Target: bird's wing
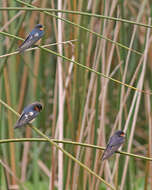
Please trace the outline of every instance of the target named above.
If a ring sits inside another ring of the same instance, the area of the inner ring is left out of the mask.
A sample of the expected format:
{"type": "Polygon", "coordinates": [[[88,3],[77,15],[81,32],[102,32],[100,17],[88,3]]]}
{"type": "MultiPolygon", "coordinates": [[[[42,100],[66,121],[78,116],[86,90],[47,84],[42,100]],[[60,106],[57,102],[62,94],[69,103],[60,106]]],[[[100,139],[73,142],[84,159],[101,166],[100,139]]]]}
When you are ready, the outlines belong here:
{"type": "Polygon", "coordinates": [[[33,35],[29,34],[27,37],[19,47],[20,48],[26,43],[29,41],[30,43],[31,39],[32,41],[33,35]]]}
{"type": "Polygon", "coordinates": [[[125,142],[125,138],[121,138],[115,135],[111,137],[107,145],[107,147],[104,152],[102,158],[102,160],[106,159],[112,155],[112,154],[118,150],[121,145],[125,142]]]}
{"type": "Polygon", "coordinates": [[[21,52],[29,48],[38,41],[41,37],[40,36],[36,36],[36,37],[31,35],[29,36],[28,36],[24,42],[19,46],[18,50],[21,52]]]}
{"type": "Polygon", "coordinates": [[[120,144],[109,146],[107,146],[107,147],[103,154],[102,159],[103,160],[107,159],[108,158],[118,150],[122,143],[118,143],[120,144]]]}
{"type": "Polygon", "coordinates": [[[120,144],[123,144],[125,142],[125,138],[121,138],[117,136],[112,136],[109,141],[107,145],[107,147],[110,146],[116,146],[120,144]]]}
{"type": "Polygon", "coordinates": [[[29,48],[34,44],[44,35],[44,31],[38,31],[36,29],[32,30],[32,31],[22,44],[19,46],[18,51],[22,52],[27,49],[29,48]]]}
{"type": "Polygon", "coordinates": [[[38,114],[39,113],[33,112],[27,112],[29,113],[23,112],[21,115],[21,116],[15,125],[14,128],[17,128],[27,124],[33,121],[38,114]]]}

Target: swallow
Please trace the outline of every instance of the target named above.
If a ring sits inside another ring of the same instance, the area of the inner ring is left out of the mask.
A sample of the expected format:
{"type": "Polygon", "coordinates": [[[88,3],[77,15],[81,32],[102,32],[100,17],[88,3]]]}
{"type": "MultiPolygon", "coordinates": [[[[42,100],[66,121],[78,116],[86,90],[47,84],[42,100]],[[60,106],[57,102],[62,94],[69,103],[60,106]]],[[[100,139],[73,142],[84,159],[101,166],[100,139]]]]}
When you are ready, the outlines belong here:
{"type": "Polygon", "coordinates": [[[22,52],[29,48],[39,40],[44,34],[43,26],[41,24],[37,24],[35,27],[30,33],[23,43],[19,46],[18,51],[21,52],[22,52]]]}
{"type": "Polygon", "coordinates": [[[19,118],[14,127],[15,128],[19,128],[25,125],[33,122],[34,120],[42,110],[42,104],[38,102],[35,102],[25,107],[21,114],[20,118],[19,118]]]}
{"type": "Polygon", "coordinates": [[[125,141],[126,135],[123,131],[119,130],[120,131],[116,131],[113,136],[111,136],[106,148],[104,152],[102,157],[102,161],[106,159],[107,159],[114,154],[125,141]]]}

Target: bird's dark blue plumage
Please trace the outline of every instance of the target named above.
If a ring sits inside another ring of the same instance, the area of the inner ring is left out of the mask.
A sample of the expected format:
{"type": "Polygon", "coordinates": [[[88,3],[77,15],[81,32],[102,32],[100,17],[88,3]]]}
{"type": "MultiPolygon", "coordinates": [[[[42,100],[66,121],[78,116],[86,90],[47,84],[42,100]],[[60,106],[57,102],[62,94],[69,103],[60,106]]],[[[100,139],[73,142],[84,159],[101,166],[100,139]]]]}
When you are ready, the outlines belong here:
{"type": "Polygon", "coordinates": [[[115,132],[113,136],[111,136],[106,148],[103,154],[102,159],[103,160],[104,160],[108,158],[114,154],[125,141],[125,133],[123,131],[119,130],[120,131],[115,132]]]}
{"type": "Polygon", "coordinates": [[[24,110],[22,112],[20,117],[16,123],[14,127],[14,128],[18,128],[32,122],[37,116],[40,112],[42,109],[42,104],[38,102],[35,102],[31,104],[24,108],[24,110]]]}
{"type": "Polygon", "coordinates": [[[21,52],[22,52],[29,48],[39,40],[44,34],[43,26],[41,24],[37,24],[35,27],[30,33],[23,43],[19,46],[18,51],[21,52]]]}

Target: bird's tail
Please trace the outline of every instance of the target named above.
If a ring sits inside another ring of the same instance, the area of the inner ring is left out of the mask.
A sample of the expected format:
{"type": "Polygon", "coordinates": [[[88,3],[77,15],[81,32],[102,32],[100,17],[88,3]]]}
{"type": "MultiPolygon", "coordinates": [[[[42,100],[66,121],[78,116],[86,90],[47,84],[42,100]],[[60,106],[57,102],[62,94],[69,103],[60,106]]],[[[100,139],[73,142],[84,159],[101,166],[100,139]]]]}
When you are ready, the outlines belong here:
{"type": "Polygon", "coordinates": [[[22,127],[21,126],[21,124],[20,126],[17,122],[14,126],[14,129],[22,127]]]}
{"type": "Polygon", "coordinates": [[[21,126],[15,125],[14,128],[15,129],[20,127],[21,126]]]}

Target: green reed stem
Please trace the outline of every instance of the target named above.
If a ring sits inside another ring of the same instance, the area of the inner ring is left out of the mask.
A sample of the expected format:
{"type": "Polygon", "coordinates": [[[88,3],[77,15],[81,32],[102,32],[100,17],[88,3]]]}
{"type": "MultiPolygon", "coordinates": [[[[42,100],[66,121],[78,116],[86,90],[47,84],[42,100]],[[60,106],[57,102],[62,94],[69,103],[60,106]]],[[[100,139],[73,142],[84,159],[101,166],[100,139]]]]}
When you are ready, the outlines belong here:
{"type": "Polygon", "coordinates": [[[152,28],[152,26],[147,24],[137,22],[124,19],[120,18],[112,17],[110,16],[100,15],[92,13],[85,12],[79,11],[63,10],[54,9],[46,8],[35,8],[19,7],[0,7],[0,11],[13,11],[18,10],[22,11],[20,10],[27,11],[41,11],[54,12],[58,12],[70,14],[74,14],[84,16],[88,16],[104,19],[115,21],[122,22],[124,23],[136,25],[148,28],[152,28]]]}
{"type": "MultiPolygon", "coordinates": [[[[73,145],[85,147],[89,148],[93,148],[101,150],[105,150],[107,148],[99,146],[90,144],[77,142],[66,140],[51,139],[53,142],[58,143],[68,144],[73,145]]],[[[17,139],[4,139],[0,140],[0,144],[3,143],[18,142],[28,142],[26,141],[32,142],[36,141],[37,142],[48,142],[48,140],[44,138],[21,138],[17,139]]],[[[152,161],[152,158],[139,155],[137,155],[135,154],[122,151],[118,151],[115,153],[117,153],[128,156],[135,158],[141,159],[149,161],[152,161]]]]}
{"type": "MultiPolygon", "coordinates": [[[[115,44],[116,45],[129,51],[131,51],[139,55],[143,55],[144,54],[140,52],[133,49],[127,47],[127,46],[120,44],[122,43],[116,42],[104,36],[93,31],[78,24],[72,22],[68,20],[57,16],[46,11],[41,11],[44,13],[51,16],[57,18],[55,19],[59,19],[71,25],[75,26],[84,30],[92,34],[96,35],[96,36],[106,40],[110,42],[115,44]]],[[[33,8],[38,8],[28,3],[22,2],[24,1],[16,0],[18,2],[23,4],[27,6],[29,6],[33,8]]]]}
{"type": "MultiPolygon", "coordinates": [[[[86,170],[90,173],[96,177],[107,186],[111,188],[113,190],[115,190],[115,188],[111,185],[108,183],[98,175],[85,165],[78,160],[73,156],[58,145],[52,140],[44,134],[38,129],[30,124],[28,126],[30,127],[37,133],[41,136],[45,138],[50,144],[54,146],[61,151],[67,156],[70,158],[86,170]]],[[[0,99],[0,103],[3,105],[15,114],[15,115],[20,116],[20,114],[18,113],[12,108],[0,99]]]]}
{"type": "MultiPolygon", "coordinates": [[[[110,80],[112,80],[112,81],[125,86],[134,90],[142,93],[142,92],[146,94],[152,95],[152,92],[147,92],[143,90],[140,90],[137,88],[122,82],[118,80],[111,77],[107,76],[106,75],[88,67],[79,63],[68,58],[62,55],[61,55],[58,53],[49,49],[45,48],[41,46],[37,46],[41,49],[49,53],[51,53],[57,56],[59,56],[66,60],[70,62],[72,62],[77,65],[81,67],[82,68],[86,69],[97,74],[97,75],[101,76],[110,80]]],[[[0,34],[6,35],[6,36],[18,39],[18,40],[22,40],[23,41],[24,39],[13,35],[5,32],[0,32],[0,34]]]]}

